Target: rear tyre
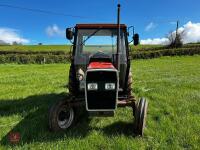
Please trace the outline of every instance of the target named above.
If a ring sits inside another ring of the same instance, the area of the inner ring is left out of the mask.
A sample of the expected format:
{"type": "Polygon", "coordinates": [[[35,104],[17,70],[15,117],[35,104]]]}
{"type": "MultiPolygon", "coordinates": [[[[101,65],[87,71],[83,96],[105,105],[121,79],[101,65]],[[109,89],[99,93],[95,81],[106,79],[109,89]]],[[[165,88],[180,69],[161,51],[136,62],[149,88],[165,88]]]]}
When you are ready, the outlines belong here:
{"type": "Polygon", "coordinates": [[[51,131],[63,131],[69,128],[74,124],[75,120],[76,113],[74,108],[69,105],[66,100],[63,100],[56,103],[50,108],[49,115],[49,127],[51,131]]]}
{"type": "Polygon", "coordinates": [[[77,93],[78,88],[77,83],[76,74],[75,67],[74,69],[73,65],[70,66],[69,75],[69,80],[68,87],[70,95],[75,96],[79,93],[77,93]]]}
{"type": "Polygon", "coordinates": [[[141,98],[137,104],[135,108],[135,122],[134,124],[135,128],[135,132],[138,136],[139,135],[143,136],[146,123],[146,118],[148,105],[148,101],[144,98],[141,98]]]}
{"type": "Polygon", "coordinates": [[[128,79],[128,81],[127,94],[130,99],[132,96],[132,82],[133,84],[132,76],[131,67],[130,69],[128,79]]]}

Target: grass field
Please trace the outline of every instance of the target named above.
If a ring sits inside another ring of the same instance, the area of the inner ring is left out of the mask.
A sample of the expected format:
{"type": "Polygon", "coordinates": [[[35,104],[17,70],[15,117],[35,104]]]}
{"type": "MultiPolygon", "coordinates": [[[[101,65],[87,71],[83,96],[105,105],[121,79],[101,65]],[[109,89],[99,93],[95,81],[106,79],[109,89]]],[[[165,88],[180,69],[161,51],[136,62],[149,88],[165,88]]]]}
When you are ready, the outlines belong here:
{"type": "Polygon", "coordinates": [[[69,51],[71,46],[69,45],[9,45],[5,46],[0,46],[0,51],[69,51]]]}
{"type": "Polygon", "coordinates": [[[147,126],[144,137],[135,137],[133,134],[133,119],[131,109],[118,109],[114,118],[81,118],[78,124],[64,134],[60,133],[53,133],[49,132],[47,122],[47,114],[49,106],[57,100],[62,99],[66,94],[65,86],[68,79],[68,74],[69,64],[33,65],[16,65],[14,64],[0,65],[0,149],[14,148],[19,149],[102,149],[181,149],[200,149],[200,56],[186,57],[164,57],[156,59],[132,61],[132,69],[134,77],[134,85],[133,83],[134,93],[138,96],[148,97],[149,103],[147,126]],[[15,146],[10,145],[6,137],[10,131],[16,131],[21,133],[21,140],[19,144],[15,146]]]}
{"type": "MultiPolygon", "coordinates": [[[[6,46],[0,45],[0,51],[69,51],[71,46],[69,45],[4,45],[6,46]]],[[[139,45],[137,46],[133,46],[132,50],[133,49],[135,51],[146,50],[163,49],[166,47],[162,45],[139,45]]],[[[199,43],[193,44],[187,44],[182,47],[186,47],[184,48],[192,47],[200,47],[200,44],[199,43]]]]}

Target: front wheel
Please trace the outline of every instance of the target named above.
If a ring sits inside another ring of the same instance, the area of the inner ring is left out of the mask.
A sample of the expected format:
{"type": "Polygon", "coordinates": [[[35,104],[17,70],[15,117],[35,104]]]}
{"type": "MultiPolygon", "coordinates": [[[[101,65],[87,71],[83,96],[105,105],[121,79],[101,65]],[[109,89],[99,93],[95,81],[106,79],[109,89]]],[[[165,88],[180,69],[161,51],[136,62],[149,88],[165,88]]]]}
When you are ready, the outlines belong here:
{"type": "Polygon", "coordinates": [[[71,107],[67,102],[66,100],[61,100],[63,101],[60,101],[56,103],[50,108],[49,115],[49,127],[51,131],[62,131],[67,129],[71,127],[75,121],[75,108],[71,107]]]}
{"type": "Polygon", "coordinates": [[[141,98],[137,104],[135,108],[135,123],[134,123],[136,134],[143,136],[145,126],[146,122],[146,118],[148,105],[148,101],[144,98],[141,98]]]}

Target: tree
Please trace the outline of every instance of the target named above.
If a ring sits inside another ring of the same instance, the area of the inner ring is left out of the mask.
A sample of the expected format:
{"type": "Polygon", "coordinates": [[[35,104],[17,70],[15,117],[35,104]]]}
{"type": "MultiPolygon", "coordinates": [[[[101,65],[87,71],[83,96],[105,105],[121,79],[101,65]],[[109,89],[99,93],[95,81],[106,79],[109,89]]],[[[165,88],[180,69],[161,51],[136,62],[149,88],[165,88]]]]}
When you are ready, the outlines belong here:
{"type": "Polygon", "coordinates": [[[168,46],[172,48],[175,48],[182,47],[183,43],[184,31],[177,31],[175,32],[170,32],[167,37],[169,41],[169,45],[168,46]]]}
{"type": "Polygon", "coordinates": [[[17,45],[19,44],[15,41],[11,44],[13,45],[17,45]]]}
{"type": "Polygon", "coordinates": [[[22,45],[22,43],[15,41],[11,43],[13,44],[11,45],[22,45]]]}

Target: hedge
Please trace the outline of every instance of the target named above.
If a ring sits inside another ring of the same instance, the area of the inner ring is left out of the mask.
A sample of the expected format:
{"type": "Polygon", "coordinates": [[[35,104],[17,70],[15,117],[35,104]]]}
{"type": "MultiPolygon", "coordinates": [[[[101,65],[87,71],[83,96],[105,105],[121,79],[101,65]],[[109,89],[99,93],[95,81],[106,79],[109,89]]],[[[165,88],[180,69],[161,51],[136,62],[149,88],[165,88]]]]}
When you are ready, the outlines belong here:
{"type": "MultiPolygon", "coordinates": [[[[0,51],[0,64],[5,63],[13,63],[24,64],[28,64],[32,63],[38,64],[61,63],[66,63],[70,61],[70,53],[68,52],[58,51],[40,52],[36,52],[28,51],[24,52],[20,51],[21,52],[15,51],[0,51]]],[[[145,51],[132,51],[130,54],[132,59],[146,59],[155,58],[163,56],[172,56],[191,55],[200,54],[200,47],[194,47],[192,48],[187,48],[167,49],[155,50],[149,51],[151,50],[145,51]]]]}
{"type": "Polygon", "coordinates": [[[141,51],[132,52],[131,54],[131,58],[134,59],[146,59],[155,58],[163,56],[175,56],[190,55],[200,54],[200,49],[199,47],[197,48],[185,48],[169,49],[158,50],[154,51],[156,50],[150,51],[143,51],[139,52],[141,51]]]}
{"type": "Polygon", "coordinates": [[[58,63],[65,63],[69,62],[70,58],[69,55],[47,55],[45,54],[41,55],[43,54],[33,55],[17,54],[8,54],[6,55],[0,55],[0,63],[10,63],[27,64],[41,64],[58,63]]]}

